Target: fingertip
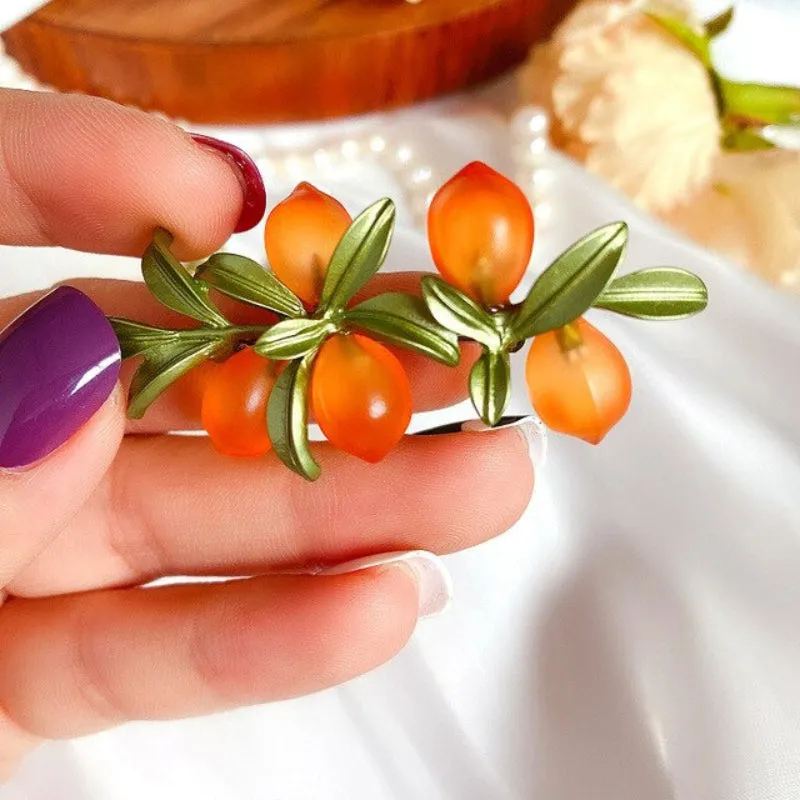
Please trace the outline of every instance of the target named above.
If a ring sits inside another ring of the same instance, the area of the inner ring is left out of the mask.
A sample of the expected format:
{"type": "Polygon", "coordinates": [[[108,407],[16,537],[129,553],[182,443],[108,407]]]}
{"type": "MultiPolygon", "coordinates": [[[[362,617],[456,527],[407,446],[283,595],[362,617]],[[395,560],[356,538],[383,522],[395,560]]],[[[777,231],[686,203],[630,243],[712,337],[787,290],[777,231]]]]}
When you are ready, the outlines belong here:
{"type": "Polygon", "coordinates": [[[423,486],[431,494],[423,499],[417,497],[416,501],[428,509],[428,524],[431,529],[439,528],[441,532],[435,552],[446,553],[459,551],[504,533],[517,522],[529,504],[534,487],[534,466],[526,443],[517,431],[499,428],[480,433],[468,431],[407,437],[408,445],[407,457],[416,463],[429,465],[430,476],[423,486]]]}
{"type": "Polygon", "coordinates": [[[201,147],[210,148],[212,152],[221,157],[227,165],[232,168],[237,178],[240,182],[243,194],[243,200],[240,213],[234,231],[238,233],[250,230],[256,226],[264,216],[266,209],[266,192],[262,177],[254,160],[242,149],[228,142],[212,137],[196,134],[191,134],[192,140],[201,147]]]}
{"type": "Polygon", "coordinates": [[[473,465],[473,471],[476,476],[489,482],[482,490],[487,498],[492,498],[491,508],[495,518],[495,525],[499,532],[506,531],[516,523],[529,505],[535,485],[535,472],[539,465],[534,463],[534,455],[531,442],[526,429],[522,430],[514,425],[504,428],[490,429],[484,432],[463,432],[458,435],[470,437],[481,460],[473,465]]]}
{"type": "Polygon", "coordinates": [[[403,566],[396,565],[391,567],[379,567],[336,577],[318,579],[335,582],[331,590],[341,592],[335,621],[330,629],[331,635],[319,655],[320,663],[327,663],[331,676],[338,676],[337,682],[349,680],[374,669],[390,660],[404,648],[415,630],[419,616],[419,585],[413,574],[403,566]]]}
{"type": "MultiPolygon", "coordinates": [[[[165,160],[169,159],[175,193],[174,205],[164,211],[168,218],[158,226],[164,227],[175,236],[172,249],[177,258],[186,261],[203,257],[218,250],[230,237],[232,233],[248,229],[240,224],[243,215],[252,228],[264,214],[258,212],[259,198],[251,201],[252,194],[259,195],[253,186],[261,181],[248,172],[248,178],[237,161],[224,157],[182,130],[176,129],[180,135],[180,143],[176,145],[176,153],[165,153],[165,160]]],[[[264,192],[263,202],[265,208],[267,198],[264,192]]],[[[241,151],[244,158],[250,159],[241,151]]]]}

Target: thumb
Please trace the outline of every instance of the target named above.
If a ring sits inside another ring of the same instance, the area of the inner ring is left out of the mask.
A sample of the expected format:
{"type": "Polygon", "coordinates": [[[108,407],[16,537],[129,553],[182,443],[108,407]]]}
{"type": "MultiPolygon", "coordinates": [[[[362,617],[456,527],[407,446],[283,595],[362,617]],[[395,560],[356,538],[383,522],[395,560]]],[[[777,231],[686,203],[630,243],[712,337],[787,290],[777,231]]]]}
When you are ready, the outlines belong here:
{"type": "Polygon", "coordinates": [[[72,287],[60,287],[42,298],[0,333],[0,506],[3,523],[0,529],[0,588],[5,585],[56,537],[63,525],[80,508],[102,478],[117,452],[125,428],[123,403],[117,381],[120,365],[120,349],[112,328],[99,308],[85,295],[72,287]]]}

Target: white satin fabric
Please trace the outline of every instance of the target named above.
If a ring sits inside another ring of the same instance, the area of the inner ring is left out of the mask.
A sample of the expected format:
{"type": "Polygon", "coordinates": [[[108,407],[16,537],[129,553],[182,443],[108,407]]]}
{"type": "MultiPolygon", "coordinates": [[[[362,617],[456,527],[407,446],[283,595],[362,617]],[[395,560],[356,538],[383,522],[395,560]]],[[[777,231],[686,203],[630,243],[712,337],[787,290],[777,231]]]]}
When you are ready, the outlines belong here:
{"type": "MultiPolygon", "coordinates": [[[[492,542],[446,559],[455,581],[455,603],[446,615],[422,622],[408,647],[394,661],[348,684],[307,698],[189,721],[133,725],[70,743],[49,744],[33,755],[0,794],[1,800],[127,800],[181,798],[220,800],[798,800],[800,790],[800,303],[670,234],[574,164],[556,157],[555,222],[537,238],[534,263],[538,269],[587,230],[614,219],[627,219],[631,235],[625,269],[668,264],[689,267],[708,281],[710,310],[691,321],[655,324],[598,313],[592,318],[621,348],[631,365],[635,389],[631,412],[599,448],[554,435],[529,510],[512,530],[492,542]]],[[[429,160],[448,170],[476,157],[508,170],[507,137],[480,94],[357,124],[388,124],[425,144],[429,160]]],[[[138,275],[135,261],[48,251],[0,249],[2,293],[10,294],[72,275],[138,275]]],[[[359,164],[313,179],[356,211],[383,194],[399,197],[401,192],[378,167],[359,164]]],[[[401,204],[390,269],[426,268],[431,264],[425,240],[401,204]]],[[[328,127],[275,131],[276,143],[330,133],[328,127]]],[[[259,233],[250,233],[232,245],[258,256],[259,233]]],[[[513,410],[529,408],[518,371],[513,410]]],[[[291,187],[269,185],[272,204],[291,187]]]]}

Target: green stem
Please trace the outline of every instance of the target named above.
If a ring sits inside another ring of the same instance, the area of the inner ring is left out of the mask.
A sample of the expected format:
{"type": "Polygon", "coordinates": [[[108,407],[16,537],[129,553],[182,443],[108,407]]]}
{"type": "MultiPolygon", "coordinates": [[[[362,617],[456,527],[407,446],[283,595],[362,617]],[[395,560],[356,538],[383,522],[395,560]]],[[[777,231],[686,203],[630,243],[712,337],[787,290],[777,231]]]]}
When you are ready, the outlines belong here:
{"type": "Polygon", "coordinates": [[[752,83],[744,83],[720,79],[719,86],[726,115],[733,118],[764,124],[786,124],[800,118],[800,89],[795,87],[767,85],[752,83]]]}
{"type": "Polygon", "coordinates": [[[583,343],[583,338],[576,323],[570,323],[565,326],[556,330],[555,335],[562,352],[567,353],[580,347],[583,343]]]}
{"type": "MultiPolygon", "coordinates": [[[[247,326],[230,326],[223,328],[215,329],[215,332],[219,334],[221,338],[225,336],[236,336],[247,337],[251,334],[257,338],[265,332],[271,326],[259,325],[249,325],[247,326]]],[[[195,329],[185,329],[180,331],[181,338],[188,340],[195,339],[204,339],[208,337],[208,328],[197,328],[195,329]]]]}

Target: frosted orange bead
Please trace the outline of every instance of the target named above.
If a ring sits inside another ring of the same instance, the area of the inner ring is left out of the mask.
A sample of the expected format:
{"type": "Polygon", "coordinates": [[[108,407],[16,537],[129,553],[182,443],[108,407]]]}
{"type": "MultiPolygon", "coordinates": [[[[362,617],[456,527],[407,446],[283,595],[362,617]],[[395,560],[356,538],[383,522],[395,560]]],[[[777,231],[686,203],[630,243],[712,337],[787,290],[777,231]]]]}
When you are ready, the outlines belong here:
{"type": "Polygon", "coordinates": [[[335,248],[350,224],[351,217],[339,201],[304,182],[299,184],[289,196],[275,207],[269,215],[265,226],[265,245],[268,262],[279,279],[308,305],[315,305],[319,299],[326,271],[335,248]]]}
{"type": "Polygon", "coordinates": [[[205,361],[181,377],[174,385],[173,395],[177,409],[190,420],[199,422],[201,418],[202,403],[206,387],[211,375],[223,365],[213,361],[205,361]]]}
{"type": "Polygon", "coordinates": [[[537,413],[546,425],[556,431],[578,437],[593,444],[598,444],[615,424],[622,418],[629,407],[632,389],[630,372],[624,358],[612,342],[583,318],[562,331],[550,331],[535,338],[528,353],[526,365],[526,378],[531,401],[537,413]]]}
{"type": "Polygon", "coordinates": [[[280,362],[270,361],[258,355],[249,347],[235,354],[220,365],[209,375],[204,392],[201,413],[203,426],[208,433],[216,449],[225,455],[247,457],[261,456],[270,450],[271,444],[267,430],[266,410],[269,396],[282,366],[280,362]]]}
{"type": "Polygon", "coordinates": [[[311,402],[315,418],[326,437],[337,448],[372,463],[380,461],[401,439],[410,421],[412,412],[412,398],[409,380],[400,362],[394,354],[382,345],[367,337],[355,334],[335,334],[323,344],[314,362],[311,381],[311,402]]]}
{"type": "Polygon", "coordinates": [[[428,214],[428,237],[433,258],[437,268],[444,278],[454,286],[485,305],[494,306],[506,303],[527,269],[533,247],[534,223],[531,208],[522,191],[504,176],[480,162],[473,162],[465,167],[438,190],[431,203],[428,214]]]}

